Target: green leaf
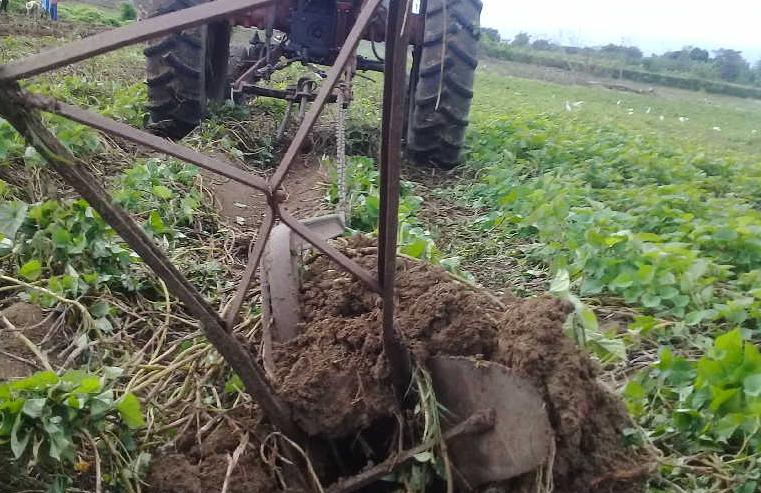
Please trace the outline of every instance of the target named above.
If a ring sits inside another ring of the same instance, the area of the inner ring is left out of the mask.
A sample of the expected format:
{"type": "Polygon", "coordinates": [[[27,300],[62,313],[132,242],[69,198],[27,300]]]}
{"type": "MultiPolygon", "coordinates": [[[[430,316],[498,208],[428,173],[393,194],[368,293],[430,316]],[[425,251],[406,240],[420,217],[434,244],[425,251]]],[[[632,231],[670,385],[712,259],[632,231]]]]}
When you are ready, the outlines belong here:
{"type": "Polygon", "coordinates": [[[734,489],[733,493],[757,493],[759,490],[759,483],[755,480],[746,482],[739,486],[734,489]]]}
{"type": "Polygon", "coordinates": [[[580,290],[582,295],[592,295],[601,293],[604,288],[604,284],[599,279],[589,278],[585,278],[581,286],[580,290]]]}
{"type": "Polygon", "coordinates": [[[160,215],[157,211],[154,210],[150,213],[149,218],[149,225],[151,229],[155,232],[160,234],[165,232],[167,228],[160,215]]]}
{"type": "Polygon", "coordinates": [[[750,397],[757,397],[761,396],[761,373],[757,373],[746,377],[743,381],[743,390],[745,394],[750,397]]]}
{"type": "Polygon", "coordinates": [[[36,398],[34,399],[27,399],[24,403],[22,410],[23,413],[32,418],[39,418],[43,413],[47,400],[48,399],[42,398],[36,398]]]}
{"type": "Polygon", "coordinates": [[[641,383],[640,383],[635,380],[630,380],[624,389],[623,394],[626,398],[633,400],[641,400],[646,397],[646,393],[644,388],[641,383]]]}
{"type": "Polygon", "coordinates": [[[710,409],[712,412],[716,412],[723,406],[738,395],[740,389],[736,388],[728,389],[722,389],[718,387],[714,387],[711,389],[712,393],[712,399],[710,405],[710,409]]]}
{"type": "Polygon", "coordinates": [[[236,374],[235,374],[229,378],[224,387],[224,392],[228,394],[232,394],[234,393],[243,391],[244,387],[243,383],[240,377],[236,374]]]}
{"type": "Polygon", "coordinates": [[[164,200],[168,200],[172,198],[173,194],[172,190],[165,186],[161,185],[157,185],[152,187],[152,191],[155,196],[160,199],[164,200]]]}
{"type": "Polygon", "coordinates": [[[123,420],[128,427],[132,429],[138,429],[145,426],[145,421],[142,414],[140,402],[136,396],[131,393],[127,393],[117,402],[116,407],[123,420]]]}
{"type": "Polygon", "coordinates": [[[650,265],[641,265],[638,270],[636,275],[637,281],[641,284],[647,284],[651,283],[654,278],[655,270],[654,266],[650,265]]]}
{"type": "Polygon", "coordinates": [[[617,276],[610,284],[611,289],[622,289],[630,287],[634,284],[634,279],[630,272],[625,271],[618,274],[617,276]]]}
{"type": "Polygon", "coordinates": [[[101,300],[96,302],[89,307],[89,311],[94,318],[100,318],[104,317],[108,315],[110,311],[110,303],[101,300]]]}
{"type": "Polygon", "coordinates": [[[408,255],[412,257],[421,259],[424,258],[425,254],[428,244],[428,242],[423,239],[419,239],[405,245],[401,246],[400,251],[404,254],[408,255]]]}
{"type": "Polygon", "coordinates": [[[687,313],[684,320],[686,324],[692,326],[700,324],[707,316],[707,312],[703,310],[698,310],[687,313]]]}
{"type": "Polygon", "coordinates": [[[114,399],[112,390],[107,390],[96,396],[90,400],[90,413],[93,418],[97,419],[103,416],[113,409],[114,399]]]}
{"type": "Polygon", "coordinates": [[[36,259],[33,259],[23,265],[19,270],[19,275],[25,279],[29,281],[33,281],[38,280],[42,273],[42,265],[40,261],[36,259]]]}
{"type": "Polygon", "coordinates": [[[101,387],[100,378],[93,376],[87,376],[80,381],[78,386],[74,390],[73,392],[84,394],[96,394],[101,391],[101,387]]]}
{"type": "Polygon", "coordinates": [[[24,379],[12,381],[10,384],[10,389],[15,391],[24,390],[42,390],[59,382],[58,376],[53,371],[42,371],[34,374],[24,379]]]}
{"type": "Polygon", "coordinates": [[[588,332],[596,332],[599,328],[599,324],[596,316],[593,310],[586,305],[582,305],[578,313],[580,320],[584,328],[588,332]]]}
{"type": "Polygon", "coordinates": [[[54,245],[60,248],[66,248],[72,246],[72,238],[70,232],[62,228],[56,227],[52,234],[52,238],[54,245]]]}
{"type": "Polygon", "coordinates": [[[23,454],[32,435],[26,430],[22,431],[22,414],[18,414],[11,432],[11,449],[15,458],[19,459],[23,454]]]}
{"type": "Polygon", "coordinates": [[[740,365],[744,358],[744,343],[741,329],[739,328],[722,335],[716,338],[714,345],[719,357],[725,365],[740,365]]]}
{"type": "Polygon", "coordinates": [[[556,295],[560,295],[561,296],[566,293],[570,290],[570,277],[569,272],[565,269],[559,269],[550,285],[550,292],[556,295]]]}
{"type": "Polygon", "coordinates": [[[650,293],[643,294],[641,299],[644,306],[648,308],[655,308],[661,305],[661,297],[657,296],[650,293]]]}
{"type": "Polygon", "coordinates": [[[0,205],[0,236],[13,240],[18,230],[21,226],[26,218],[29,207],[26,203],[18,201],[3,201],[0,205]]]}
{"type": "Polygon", "coordinates": [[[666,286],[658,289],[658,295],[663,299],[671,299],[679,295],[680,291],[676,288],[672,286],[666,286]]]}

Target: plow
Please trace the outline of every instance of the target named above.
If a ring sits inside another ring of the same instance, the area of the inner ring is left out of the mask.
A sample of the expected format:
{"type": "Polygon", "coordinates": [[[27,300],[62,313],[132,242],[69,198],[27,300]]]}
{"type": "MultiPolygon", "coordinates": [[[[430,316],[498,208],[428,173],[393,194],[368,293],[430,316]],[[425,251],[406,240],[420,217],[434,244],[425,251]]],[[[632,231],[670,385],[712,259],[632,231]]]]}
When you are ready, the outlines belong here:
{"type": "MultiPolygon", "coordinates": [[[[530,382],[502,364],[460,356],[435,355],[422,362],[412,356],[395,313],[399,296],[397,246],[401,164],[404,153],[414,163],[451,168],[461,160],[475,69],[480,3],[476,0],[429,0],[415,6],[411,0],[292,0],[220,0],[208,3],[174,0],[139,4],[144,20],[0,67],[0,115],[14,126],[58,174],[100,214],[200,323],[205,335],[239,377],[268,422],[306,454],[290,454],[285,464],[288,488],[299,491],[321,491],[320,481],[307,473],[307,465],[324,444],[295,421],[290,407],[277,393],[272,348],[300,337],[304,326],[300,308],[302,258],[304,250],[316,250],[374,294],[382,308],[382,348],[399,410],[416,405],[411,384],[416,367],[430,372],[436,399],[442,410],[443,432],[459,491],[474,490],[536,470],[549,459],[553,436],[543,398],[530,382]],[[156,152],[168,155],[256,190],[266,198],[266,214],[249,250],[248,263],[235,293],[221,312],[212,307],[130,215],[111,199],[96,177],[44,126],[41,113],[53,113],[156,152]],[[380,156],[380,203],[376,267],[368,270],[330,242],[346,230],[345,162],[339,130],[339,186],[341,198],[336,214],[298,221],[284,206],[283,182],[327,104],[337,104],[341,115],[351,104],[353,78],[364,69],[384,74],[380,156]],[[149,43],[146,49],[149,116],[145,131],[21,88],[19,81],[142,41],[149,43]],[[284,139],[290,119],[298,119],[298,127],[268,179],[244,171],[231,162],[199,153],[177,142],[201,123],[210,101],[228,99],[239,102],[253,96],[286,99],[288,106],[277,136],[284,139]],[[231,333],[258,275],[261,284],[264,334],[261,354],[252,354],[231,333]],[[265,86],[272,74],[294,64],[310,69],[311,75],[283,89],[265,86]],[[233,25],[257,28],[257,33],[240,54],[230,57],[230,33],[233,25]],[[371,43],[374,58],[358,55],[361,40],[371,43]],[[376,43],[385,46],[381,57],[376,43]]],[[[328,492],[362,491],[434,444],[422,442],[397,452],[379,464],[337,479],[328,492]]]]}

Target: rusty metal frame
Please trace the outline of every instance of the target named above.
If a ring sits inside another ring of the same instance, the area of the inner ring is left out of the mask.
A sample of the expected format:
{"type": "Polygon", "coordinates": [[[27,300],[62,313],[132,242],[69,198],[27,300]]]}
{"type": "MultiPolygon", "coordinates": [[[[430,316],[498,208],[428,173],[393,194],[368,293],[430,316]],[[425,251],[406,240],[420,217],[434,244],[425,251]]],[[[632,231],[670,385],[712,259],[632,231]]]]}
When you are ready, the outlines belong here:
{"type": "Polygon", "coordinates": [[[304,437],[291,418],[290,410],[275,394],[261,367],[232,335],[231,331],[255,275],[270,232],[277,221],[287,224],[294,232],[353,275],[383,299],[383,341],[397,388],[410,382],[409,355],[394,324],[394,285],[402,124],[405,103],[404,84],[411,19],[411,0],[391,0],[388,19],[382,134],[379,264],[377,277],[315,235],[282,207],[283,195],[281,185],[305,141],[348,66],[356,57],[356,49],[382,0],[366,0],[347,38],[304,119],[270,180],[244,172],[226,160],[209,157],[191,149],[86,110],[69,105],[52,98],[23,91],[17,81],[94,56],[176,31],[227,18],[233,15],[273,4],[276,0],[218,0],[109,31],[0,67],[0,112],[71,186],[88,201],[199,320],[209,340],[241,377],[248,393],[259,403],[269,421],[298,442],[304,437]],[[172,263],[168,257],[121,207],[114,203],[95,177],[43,124],[39,111],[56,114],[161,153],[167,154],[263,192],[270,207],[250,251],[248,263],[235,295],[222,318],[172,263]]]}

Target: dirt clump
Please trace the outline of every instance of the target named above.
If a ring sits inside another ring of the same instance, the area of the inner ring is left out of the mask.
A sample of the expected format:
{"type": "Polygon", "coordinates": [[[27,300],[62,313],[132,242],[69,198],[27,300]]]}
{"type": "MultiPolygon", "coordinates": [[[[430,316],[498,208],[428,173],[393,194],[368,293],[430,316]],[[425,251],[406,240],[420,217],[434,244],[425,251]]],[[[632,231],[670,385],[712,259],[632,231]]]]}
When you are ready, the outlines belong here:
{"type": "MultiPolygon", "coordinates": [[[[295,420],[310,435],[340,437],[365,428],[376,419],[389,416],[396,410],[396,402],[388,380],[390,374],[382,351],[380,298],[349,275],[335,268],[325,256],[319,256],[310,264],[302,282],[303,334],[292,341],[274,348],[279,393],[293,406],[295,420]]],[[[435,354],[490,356],[497,346],[497,321],[478,294],[453,281],[445,271],[422,263],[407,261],[400,262],[397,274],[398,308],[397,318],[408,345],[417,359],[423,361],[435,354]]],[[[369,270],[374,270],[376,250],[367,239],[355,239],[345,253],[369,270]]]]}
{"type": "MultiPolygon", "coordinates": [[[[28,376],[37,371],[39,363],[34,354],[23,342],[0,323],[0,381],[28,376]]],[[[2,315],[18,330],[28,339],[35,344],[39,345],[50,330],[51,325],[44,312],[39,306],[23,302],[17,302],[2,310],[2,315]]]]}
{"type": "MultiPolygon", "coordinates": [[[[571,308],[566,303],[550,297],[523,299],[507,297],[501,305],[491,296],[456,280],[438,266],[400,258],[397,271],[398,299],[397,319],[407,344],[420,364],[437,354],[473,356],[505,364],[532,382],[544,397],[556,438],[555,460],[552,466],[557,493],[625,491],[642,492],[651,461],[645,452],[625,446],[622,431],[632,425],[620,401],[596,380],[598,370],[594,362],[563,333],[563,324],[571,308]]],[[[379,297],[321,255],[307,261],[302,281],[302,335],[274,348],[277,392],[293,407],[295,420],[311,435],[335,438],[355,434],[379,419],[391,416],[397,410],[381,340],[381,309],[379,297]]],[[[351,238],[342,252],[369,270],[375,270],[377,250],[367,238],[351,238]]],[[[536,474],[532,473],[503,485],[506,492],[536,491],[536,474]]]]}
{"type": "MultiPolygon", "coordinates": [[[[597,381],[599,369],[595,362],[582,352],[571,339],[564,335],[562,326],[573,307],[560,300],[548,296],[523,300],[511,299],[500,323],[499,347],[493,359],[526,376],[543,395],[555,435],[556,453],[553,469],[556,492],[600,491],[633,492],[643,491],[644,481],[652,471],[652,461],[646,452],[623,446],[623,431],[632,425],[621,401],[597,381]]],[[[526,492],[537,490],[530,478],[521,478],[507,491],[526,492]]]]}
{"type": "Polygon", "coordinates": [[[254,437],[259,437],[264,431],[258,412],[254,412],[248,416],[237,420],[235,425],[226,421],[198,443],[195,433],[187,433],[177,440],[172,450],[166,450],[153,459],[147,479],[147,493],[205,493],[211,491],[220,491],[225,480],[230,458],[240,443],[242,433],[246,431],[254,435],[247,450],[242,454],[230,477],[227,491],[231,493],[244,493],[274,491],[278,489],[274,480],[261,460],[256,450],[258,446],[254,437]]]}

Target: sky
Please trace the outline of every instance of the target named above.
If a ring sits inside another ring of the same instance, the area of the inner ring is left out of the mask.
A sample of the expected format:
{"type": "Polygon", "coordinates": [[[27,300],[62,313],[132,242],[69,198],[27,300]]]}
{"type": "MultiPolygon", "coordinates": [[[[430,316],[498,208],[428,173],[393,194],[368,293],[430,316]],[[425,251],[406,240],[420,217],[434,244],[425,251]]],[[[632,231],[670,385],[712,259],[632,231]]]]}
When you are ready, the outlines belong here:
{"type": "Polygon", "coordinates": [[[583,0],[482,0],[484,4],[481,20],[482,26],[498,29],[504,38],[510,39],[520,31],[570,45],[591,46],[611,43],[639,46],[647,55],[677,49],[691,45],[710,50],[725,48],[741,50],[746,59],[753,61],[761,58],[761,0],[583,0]]]}

